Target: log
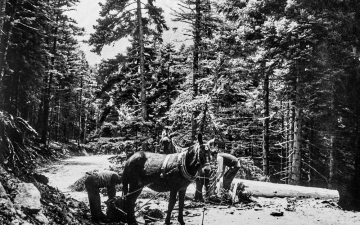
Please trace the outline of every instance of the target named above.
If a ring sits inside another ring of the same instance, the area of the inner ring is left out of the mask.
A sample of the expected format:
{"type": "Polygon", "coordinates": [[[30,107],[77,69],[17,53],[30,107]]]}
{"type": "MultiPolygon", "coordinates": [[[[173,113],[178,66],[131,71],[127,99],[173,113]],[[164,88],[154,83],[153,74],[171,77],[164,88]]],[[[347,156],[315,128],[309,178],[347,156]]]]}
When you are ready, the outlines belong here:
{"type": "MultiPolygon", "coordinates": [[[[333,190],[322,188],[299,186],[283,184],[255,181],[240,179],[234,179],[232,184],[231,194],[234,200],[236,194],[236,190],[239,184],[242,183],[245,185],[245,191],[250,192],[252,196],[259,197],[297,197],[312,198],[329,199],[333,199],[337,201],[339,200],[339,193],[337,190],[333,190]]],[[[223,184],[221,179],[217,185],[217,190],[223,184]]]]}

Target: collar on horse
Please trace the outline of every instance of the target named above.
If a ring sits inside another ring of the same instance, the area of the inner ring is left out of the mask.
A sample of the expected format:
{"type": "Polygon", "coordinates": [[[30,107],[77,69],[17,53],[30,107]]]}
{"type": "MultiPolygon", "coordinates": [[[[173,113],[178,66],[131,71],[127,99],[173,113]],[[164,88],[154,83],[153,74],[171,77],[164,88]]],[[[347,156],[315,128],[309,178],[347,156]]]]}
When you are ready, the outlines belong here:
{"type": "MultiPolygon", "coordinates": [[[[192,182],[195,181],[195,180],[197,176],[197,172],[194,176],[190,174],[189,174],[186,168],[186,151],[184,152],[179,153],[178,158],[178,165],[182,175],[183,175],[183,177],[192,182]]],[[[165,160],[164,160],[161,168],[161,172],[160,177],[163,178],[166,174],[166,168],[168,161],[170,157],[170,154],[166,156],[165,160]]]]}
{"type": "Polygon", "coordinates": [[[178,156],[180,170],[182,174],[187,180],[191,181],[191,182],[196,180],[197,174],[197,172],[194,176],[188,173],[186,167],[186,152],[187,154],[186,150],[185,152],[180,153],[178,156]]]}

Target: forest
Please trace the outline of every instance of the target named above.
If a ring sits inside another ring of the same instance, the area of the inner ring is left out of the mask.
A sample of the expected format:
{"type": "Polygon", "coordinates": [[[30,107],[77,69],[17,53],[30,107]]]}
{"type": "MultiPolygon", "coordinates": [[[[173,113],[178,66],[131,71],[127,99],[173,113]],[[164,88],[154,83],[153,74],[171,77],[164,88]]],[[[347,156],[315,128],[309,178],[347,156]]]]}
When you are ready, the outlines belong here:
{"type": "MultiPolygon", "coordinates": [[[[76,37],[84,35],[84,30],[67,14],[80,0],[0,0],[0,109],[2,114],[20,118],[28,123],[38,134],[37,141],[45,146],[52,142],[73,142],[79,145],[99,141],[114,141],[117,145],[112,151],[119,153],[129,145],[133,150],[157,151],[157,144],[164,129],[177,133],[177,144],[184,146],[192,143],[199,131],[207,141],[214,138],[223,152],[230,152],[239,157],[251,157],[272,182],[335,189],[340,192],[340,206],[350,209],[360,209],[360,50],[360,2],[353,0],[219,0],[179,0],[178,7],[173,10],[173,20],[187,24],[188,28],[177,32],[184,32],[191,42],[176,48],[174,43],[164,41],[162,35],[165,30],[172,29],[163,15],[163,8],[153,0],[106,0],[101,6],[94,32],[87,41],[94,52],[100,54],[104,46],[111,45],[122,39],[128,38],[131,42],[125,53],[118,53],[114,58],[106,59],[95,65],[89,65],[76,37]]],[[[22,156],[13,157],[12,150],[3,140],[0,144],[0,159],[5,162],[11,156],[14,162],[22,156]]],[[[7,134],[0,130],[2,137],[7,134]]]]}

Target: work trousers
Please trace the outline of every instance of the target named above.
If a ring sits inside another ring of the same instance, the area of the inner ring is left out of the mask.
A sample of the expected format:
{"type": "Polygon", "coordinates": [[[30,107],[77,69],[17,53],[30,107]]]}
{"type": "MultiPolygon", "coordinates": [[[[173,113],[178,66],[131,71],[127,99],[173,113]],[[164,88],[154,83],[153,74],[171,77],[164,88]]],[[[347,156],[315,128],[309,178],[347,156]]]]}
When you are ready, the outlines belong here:
{"type": "Polygon", "coordinates": [[[232,167],[224,174],[223,181],[223,187],[225,190],[229,190],[231,188],[231,184],[233,180],[240,168],[241,167],[232,167]]]}
{"type": "MultiPolygon", "coordinates": [[[[101,207],[101,203],[100,192],[99,188],[98,176],[96,175],[91,175],[86,178],[85,182],[85,186],[88,193],[91,215],[92,215],[92,219],[97,220],[99,220],[105,218],[105,214],[102,212],[101,207]]],[[[111,184],[109,188],[108,186],[107,189],[109,199],[114,198],[116,194],[115,184],[111,184]]]]}

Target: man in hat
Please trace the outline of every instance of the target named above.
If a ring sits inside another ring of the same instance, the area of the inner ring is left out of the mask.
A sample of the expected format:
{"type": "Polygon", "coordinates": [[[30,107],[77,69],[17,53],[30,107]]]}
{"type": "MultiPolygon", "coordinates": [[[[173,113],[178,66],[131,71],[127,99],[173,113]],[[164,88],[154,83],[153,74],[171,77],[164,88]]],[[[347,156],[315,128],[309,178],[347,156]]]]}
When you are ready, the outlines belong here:
{"type": "Polygon", "coordinates": [[[116,193],[116,187],[115,189],[116,184],[120,184],[122,181],[121,177],[115,172],[106,170],[104,171],[100,171],[92,174],[87,177],[85,181],[85,186],[88,193],[91,214],[94,221],[102,221],[106,220],[106,216],[101,209],[100,188],[107,188],[107,192],[109,200],[115,197],[116,193]]]}

